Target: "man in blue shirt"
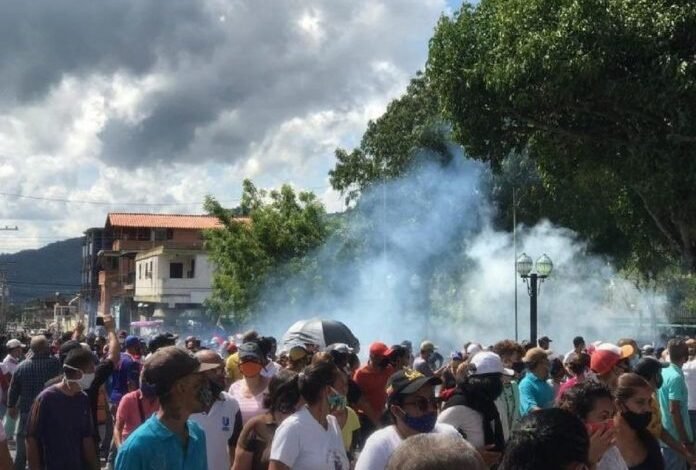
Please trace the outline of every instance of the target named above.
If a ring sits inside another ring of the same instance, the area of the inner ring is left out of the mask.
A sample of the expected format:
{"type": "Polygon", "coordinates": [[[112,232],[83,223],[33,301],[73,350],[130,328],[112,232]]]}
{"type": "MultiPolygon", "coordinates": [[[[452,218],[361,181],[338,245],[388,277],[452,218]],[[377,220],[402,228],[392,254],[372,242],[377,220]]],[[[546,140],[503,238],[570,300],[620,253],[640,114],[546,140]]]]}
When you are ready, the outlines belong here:
{"type": "Polygon", "coordinates": [[[519,382],[520,416],[524,416],[531,412],[553,407],[554,393],[553,389],[546,381],[549,375],[550,365],[547,351],[537,347],[529,350],[525,355],[523,360],[526,364],[528,370],[524,378],[519,382]]]}
{"type": "Polygon", "coordinates": [[[206,441],[203,430],[195,423],[188,419],[191,414],[209,411],[215,400],[208,380],[202,372],[215,368],[216,364],[201,363],[189,351],[173,346],[160,348],[147,359],[144,365],[142,380],[154,388],[160,403],[159,410],[132,433],[118,451],[115,468],[119,470],[207,470],[206,441]]]}
{"type": "MultiPolygon", "coordinates": [[[[693,436],[688,411],[688,392],[682,368],[683,364],[688,360],[689,353],[687,344],[683,340],[671,339],[668,344],[668,349],[670,357],[670,365],[662,370],[663,384],[657,392],[661,411],[663,428],[676,440],[681,443],[689,450],[693,450],[693,436]]],[[[663,445],[662,450],[666,470],[686,470],[688,464],[682,455],[663,445]]]]}

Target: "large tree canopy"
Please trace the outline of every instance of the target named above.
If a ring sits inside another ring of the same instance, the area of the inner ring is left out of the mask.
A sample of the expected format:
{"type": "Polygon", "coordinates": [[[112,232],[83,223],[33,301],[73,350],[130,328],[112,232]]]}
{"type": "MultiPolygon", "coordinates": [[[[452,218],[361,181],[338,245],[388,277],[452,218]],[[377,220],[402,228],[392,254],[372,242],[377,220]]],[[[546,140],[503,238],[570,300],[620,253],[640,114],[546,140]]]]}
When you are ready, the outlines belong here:
{"type": "Polygon", "coordinates": [[[205,203],[206,210],[220,219],[224,227],[220,230],[211,230],[206,233],[206,243],[210,256],[216,267],[213,282],[213,292],[208,305],[221,316],[237,324],[242,324],[252,318],[254,313],[260,309],[259,302],[264,289],[271,289],[274,282],[310,269],[313,261],[306,255],[323,243],[329,232],[329,224],[323,206],[310,191],[297,193],[287,184],[280,189],[267,192],[256,188],[249,180],[244,180],[241,207],[234,210],[224,209],[215,199],[208,197],[205,203]],[[245,219],[233,218],[243,214],[245,219]]]}
{"type": "Polygon", "coordinates": [[[678,258],[688,270],[696,270],[696,191],[696,154],[696,8],[692,1],[628,0],[484,0],[476,7],[465,5],[454,18],[443,17],[431,42],[427,76],[439,93],[446,118],[452,123],[455,139],[464,145],[468,155],[500,164],[510,153],[526,151],[537,164],[550,193],[567,184],[579,184],[591,198],[593,191],[604,202],[645,270],[657,259],[678,258]]]}

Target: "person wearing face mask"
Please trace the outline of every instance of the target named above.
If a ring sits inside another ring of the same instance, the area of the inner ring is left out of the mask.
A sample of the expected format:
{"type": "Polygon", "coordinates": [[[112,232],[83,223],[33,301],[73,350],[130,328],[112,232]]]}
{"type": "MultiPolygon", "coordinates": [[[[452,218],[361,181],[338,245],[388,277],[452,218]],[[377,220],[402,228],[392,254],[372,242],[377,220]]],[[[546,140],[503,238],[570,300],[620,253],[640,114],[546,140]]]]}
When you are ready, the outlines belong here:
{"type": "Polygon", "coordinates": [[[329,352],[321,352],[314,355],[312,361],[313,365],[322,362],[328,362],[334,364],[337,368],[339,372],[338,376],[333,385],[334,390],[338,392],[330,396],[331,401],[330,405],[331,413],[337,420],[338,424],[341,429],[343,442],[350,462],[353,460],[352,456],[355,445],[358,441],[357,437],[360,426],[360,422],[358,417],[354,410],[349,406],[348,393],[349,395],[349,381],[348,376],[341,366],[346,366],[341,357],[335,354],[336,348],[334,348],[329,352]]]}
{"type": "Polygon", "coordinates": [[[549,408],[553,405],[554,397],[554,389],[545,381],[549,378],[550,364],[547,351],[537,347],[528,350],[524,357],[523,361],[527,366],[528,372],[519,384],[520,404],[520,415],[524,416],[533,411],[549,408]]]}
{"type": "Polygon", "coordinates": [[[208,379],[203,373],[208,370],[216,368],[215,364],[201,363],[195,356],[185,349],[174,346],[170,346],[159,349],[144,362],[142,377],[143,382],[153,387],[159,400],[159,409],[129,436],[120,448],[116,460],[115,470],[150,470],[154,468],[171,469],[208,470],[205,434],[199,425],[189,419],[190,415],[209,410],[215,401],[208,379]]]}
{"type": "Polygon", "coordinates": [[[389,363],[388,357],[391,351],[384,342],[373,342],[369,348],[369,359],[367,364],[357,370],[352,377],[354,381],[358,386],[365,401],[358,404],[358,410],[361,423],[361,427],[364,437],[372,433],[380,424],[381,413],[384,408],[387,397],[385,390],[388,381],[395,369],[389,363]]]}
{"type": "Polygon", "coordinates": [[[140,388],[124,395],[121,400],[117,409],[113,435],[114,444],[117,450],[130,434],[149,418],[153,414],[159,409],[159,403],[154,388],[143,380],[141,374],[140,384],[140,388]]]}
{"type": "Polygon", "coordinates": [[[263,369],[264,358],[258,345],[256,342],[249,342],[241,345],[238,350],[239,364],[239,369],[243,377],[243,379],[233,383],[230,387],[229,393],[239,404],[241,410],[243,425],[252,418],[267,412],[263,405],[264,395],[267,391],[270,378],[264,377],[261,373],[263,369]]]}
{"type": "Polygon", "coordinates": [[[504,448],[505,439],[498,409],[495,404],[495,400],[503,393],[503,376],[512,377],[515,373],[510,369],[504,368],[500,357],[492,351],[481,351],[472,357],[468,366],[469,372],[467,377],[458,385],[457,389],[450,399],[446,402],[437,422],[449,424],[456,428],[472,445],[478,449],[485,462],[489,467],[499,462],[504,448]]]}
{"type": "Polygon", "coordinates": [[[394,373],[389,379],[387,387],[388,398],[387,403],[387,410],[392,420],[393,424],[377,431],[368,438],[356,464],[355,470],[382,470],[386,468],[390,458],[400,444],[409,437],[422,433],[443,433],[462,438],[458,431],[451,425],[437,422],[437,400],[435,394],[434,387],[442,383],[441,379],[434,377],[427,377],[415,370],[406,369],[394,373]]]}
{"type": "Polygon", "coordinates": [[[692,466],[696,465],[696,456],[693,451],[680,443],[671,436],[662,426],[660,405],[657,393],[662,386],[663,380],[661,375],[662,369],[667,367],[668,364],[659,362],[657,359],[650,357],[643,357],[635,366],[634,372],[646,380],[651,386],[653,390],[653,394],[651,402],[651,410],[652,414],[650,423],[647,428],[650,433],[657,439],[661,441],[669,447],[675,452],[683,456],[692,466]]]}
{"type": "Polygon", "coordinates": [[[286,470],[291,469],[314,470],[346,470],[350,468],[337,419],[331,415],[331,411],[345,402],[345,396],[341,395],[334,387],[341,378],[339,371],[333,363],[328,361],[320,361],[307,367],[296,379],[298,390],[306,405],[282,422],[275,433],[271,447],[269,470],[286,470]]]}
{"type": "Polygon", "coordinates": [[[100,468],[93,435],[88,396],[83,392],[90,387],[94,379],[95,364],[91,352],[81,348],[76,348],[67,355],[63,365],[64,374],[61,382],[47,388],[39,394],[32,407],[27,428],[27,454],[30,470],[61,470],[65,469],[86,470],[95,470],[100,468]]]}
{"type": "Polygon", "coordinates": [[[215,400],[210,410],[191,415],[191,420],[199,424],[205,433],[208,464],[209,470],[229,470],[234,460],[234,454],[242,427],[242,415],[237,401],[225,391],[225,378],[224,361],[220,355],[212,350],[201,350],[196,353],[196,357],[201,363],[215,365],[216,367],[203,373],[209,381],[210,387],[215,400]]]}
{"type": "Polygon", "coordinates": [[[614,423],[613,419],[615,408],[614,401],[611,391],[604,385],[591,380],[568,389],[559,400],[558,407],[574,414],[586,424],[590,440],[589,461],[593,466],[593,470],[627,470],[627,466],[618,448],[614,445],[615,437],[614,423]]]}
{"type": "Polygon", "coordinates": [[[493,346],[493,351],[500,356],[503,366],[514,371],[515,375],[511,377],[503,376],[503,391],[496,401],[496,406],[498,409],[503,429],[505,440],[508,439],[513,426],[520,419],[519,408],[519,380],[525,368],[522,358],[524,355],[524,350],[520,344],[510,340],[504,340],[497,343],[493,346]]]}
{"type": "Polygon", "coordinates": [[[614,419],[614,425],[616,432],[616,445],[630,470],[664,470],[665,466],[657,439],[647,430],[652,415],[650,403],[652,399],[653,388],[643,378],[633,373],[626,373],[619,377],[615,394],[615,401],[617,413],[614,419]]]}

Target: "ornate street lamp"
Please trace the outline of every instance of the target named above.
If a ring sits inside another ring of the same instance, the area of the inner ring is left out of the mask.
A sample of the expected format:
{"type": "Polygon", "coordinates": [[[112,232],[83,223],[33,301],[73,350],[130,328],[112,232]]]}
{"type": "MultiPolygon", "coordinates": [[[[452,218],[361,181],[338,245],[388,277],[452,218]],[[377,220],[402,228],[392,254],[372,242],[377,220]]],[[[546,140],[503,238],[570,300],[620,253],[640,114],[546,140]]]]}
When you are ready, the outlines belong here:
{"type": "Polygon", "coordinates": [[[534,264],[531,257],[523,252],[518,258],[516,262],[516,268],[517,272],[527,285],[528,291],[530,298],[530,341],[532,345],[537,345],[537,298],[540,288],[540,283],[550,275],[553,269],[553,264],[550,258],[544,253],[534,264]]]}

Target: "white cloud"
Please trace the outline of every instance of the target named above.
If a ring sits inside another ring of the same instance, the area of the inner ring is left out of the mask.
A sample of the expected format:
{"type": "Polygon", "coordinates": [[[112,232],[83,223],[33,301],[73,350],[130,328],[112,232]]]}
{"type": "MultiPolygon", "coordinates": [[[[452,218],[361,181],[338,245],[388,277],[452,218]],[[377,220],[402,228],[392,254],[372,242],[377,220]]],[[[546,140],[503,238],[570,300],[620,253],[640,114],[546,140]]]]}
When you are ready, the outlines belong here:
{"type": "Polygon", "coordinates": [[[273,9],[262,8],[254,1],[213,0],[194,4],[180,0],[166,4],[147,0],[118,2],[101,10],[88,3],[56,1],[13,4],[0,24],[8,35],[21,30],[32,14],[39,27],[14,42],[14,50],[0,44],[0,58],[6,65],[0,73],[4,86],[0,94],[0,188],[6,193],[84,201],[109,201],[111,206],[46,201],[0,196],[0,224],[20,224],[22,243],[0,245],[0,252],[38,246],[50,239],[80,235],[88,226],[101,225],[108,210],[200,212],[203,195],[210,193],[232,205],[238,200],[242,178],[249,177],[265,188],[288,182],[316,191],[331,212],[342,208],[342,199],[329,188],[327,172],[334,166],[333,151],[338,146],[349,147],[357,144],[367,122],[383,113],[386,104],[404,90],[410,76],[424,64],[428,41],[438,15],[446,8],[445,0],[361,1],[288,1],[273,9]],[[175,206],[118,206],[119,202],[194,204],[175,206]],[[84,42],[81,49],[64,49],[78,39],[84,42]],[[62,23],[50,12],[62,7],[62,23]]]}

